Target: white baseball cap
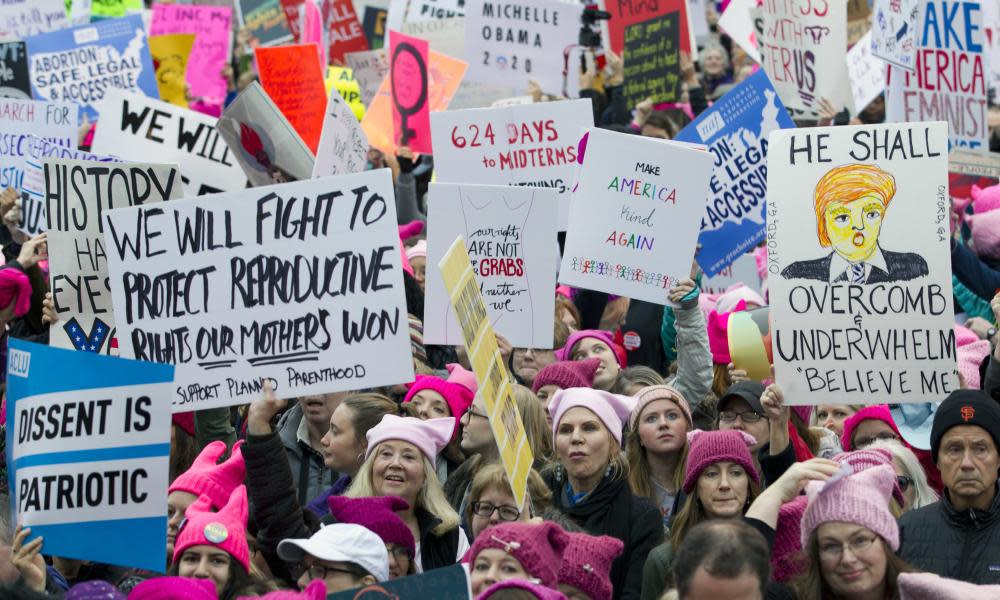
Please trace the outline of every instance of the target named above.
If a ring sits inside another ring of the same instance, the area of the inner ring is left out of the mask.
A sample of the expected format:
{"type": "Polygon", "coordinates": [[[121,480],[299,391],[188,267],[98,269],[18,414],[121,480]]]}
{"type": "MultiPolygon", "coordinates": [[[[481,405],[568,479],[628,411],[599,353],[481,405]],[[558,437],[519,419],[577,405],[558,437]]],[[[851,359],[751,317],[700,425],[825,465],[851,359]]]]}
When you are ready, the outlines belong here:
{"type": "Polygon", "coordinates": [[[336,523],[324,527],[307,539],[286,539],[281,541],[276,550],[281,559],[292,562],[300,562],[306,554],[323,561],[351,563],[357,565],[376,578],[378,582],[388,581],[389,577],[388,553],[385,544],[380,537],[365,527],[356,524],[336,523]]]}

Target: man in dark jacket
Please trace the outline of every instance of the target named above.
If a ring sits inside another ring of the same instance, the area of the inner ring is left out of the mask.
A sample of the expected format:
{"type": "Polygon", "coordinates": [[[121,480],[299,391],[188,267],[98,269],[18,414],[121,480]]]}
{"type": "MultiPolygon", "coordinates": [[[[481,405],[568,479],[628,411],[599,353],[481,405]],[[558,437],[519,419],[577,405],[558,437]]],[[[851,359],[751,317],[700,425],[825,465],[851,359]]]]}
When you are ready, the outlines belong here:
{"type": "Polygon", "coordinates": [[[954,392],[939,406],[934,418],[931,435],[932,456],[941,473],[946,491],[939,502],[907,513],[900,519],[901,541],[900,556],[916,569],[976,584],[1000,584],[1000,496],[997,492],[997,481],[1000,462],[1000,405],[980,390],[959,390],[954,392]]]}

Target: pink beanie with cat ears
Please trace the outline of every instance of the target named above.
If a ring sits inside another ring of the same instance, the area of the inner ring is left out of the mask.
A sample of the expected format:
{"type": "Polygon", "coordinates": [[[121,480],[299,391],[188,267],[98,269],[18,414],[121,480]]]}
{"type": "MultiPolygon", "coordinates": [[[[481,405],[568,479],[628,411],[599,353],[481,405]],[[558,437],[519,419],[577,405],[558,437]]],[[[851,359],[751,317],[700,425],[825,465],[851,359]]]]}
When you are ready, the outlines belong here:
{"type": "Polygon", "coordinates": [[[759,484],[760,480],[758,472],[754,464],[750,449],[757,441],[754,437],[740,430],[719,430],[709,431],[695,430],[687,433],[689,447],[685,476],[682,488],[686,494],[690,494],[702,472],[711,465],[722,462],[732,462],[741,466],[752,480],[759,484]]]}
{"type": "Polygon", "coordinates": [[[889,501],[896,482],[895,470],[890,465],[880,465],[855,473],[833,478],[824,482],[812,481],[807,484],[806,491],[809,501],[801,522],[801,542],[803,548],[808,547],[809,540],[815,530],[821,525],[828,522],[843,522],[862,526],[879,535],[893,551],[898,551],[900,545],[898,525],[889,508],[889,501]]]}
{"type": "Polygon", "coordinates": [[[973,185],[970,190],[972,201],[973,209],[976,214],[986,213],[1000,208],[1000,185],[996,185],[983,188],[973,185]]]}
{"type": "Polygon", "coordinates": [[[365,459],[369,457],[380,443],[390,440],[397,440],[407,442],[415,446],[434,464],[438,454],[450,441],[455,425],[456,419],[452,417],[423,420],[411,417],[402,417],[390,414],[386,414],[380,423],[369,430],[366,435],[368,446],[366,450],[365,459]]]}
{"type": "Polygon", "coordinates": [[[238,441],[233,447],[231,456],[221,464],[217,462],[226,451],[227,447],[225,443],[217,440],[207,445],[198,456],[190,468],[174,480],[168,489],[168,494],[177,491],[187,492],[197,496],[205,495],[211,500],[213,509],[218,510],[227,504],[234,489],[244,482],[246,470],[241,448],[244,440],[238,441]]]}
{"type": "Polygon", "coordinates": [[[591,411],[605,426],[618,443],[622,446],[622,433],[624,425],[628,420],[637,400],[633,397],[619,395],[604,391],[588,388],[567,388],[556,392],[551,399],[548,410],[552,417],[552,431],[555,438],[562,419],[566,412],[575,407],[582,407],[591,411]]]}

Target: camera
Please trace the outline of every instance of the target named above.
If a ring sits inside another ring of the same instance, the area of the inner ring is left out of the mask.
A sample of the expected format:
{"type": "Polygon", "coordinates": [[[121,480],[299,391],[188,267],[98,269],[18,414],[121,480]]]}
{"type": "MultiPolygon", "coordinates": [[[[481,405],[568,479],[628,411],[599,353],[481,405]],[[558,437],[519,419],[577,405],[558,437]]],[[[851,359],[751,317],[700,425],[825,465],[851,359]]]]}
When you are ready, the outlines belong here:
{"type": "Polygon", "coordinates": [[[579,34],[578,45],[589,48],[598,48],[602,46],[602,36],[599,28],[595,27],[598,22],[604,20],[609,20],[611,16],[610,12],[587,8],[582,11],[581,16],[581,28],[579,34]]]}

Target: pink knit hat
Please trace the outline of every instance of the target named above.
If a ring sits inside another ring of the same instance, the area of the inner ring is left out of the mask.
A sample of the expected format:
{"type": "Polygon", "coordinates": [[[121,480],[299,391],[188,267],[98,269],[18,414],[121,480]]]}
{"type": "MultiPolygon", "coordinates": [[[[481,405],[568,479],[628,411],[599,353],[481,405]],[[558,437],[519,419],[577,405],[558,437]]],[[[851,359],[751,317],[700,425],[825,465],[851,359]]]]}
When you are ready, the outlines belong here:
{"type": "Polygon", "coordinates": [[[532,384],[532,392],[537,393],[544,385],[554,385],[560,389],[565,389],[573,387],[592,387],[595,374],[602,361],[598,358],[591,358],[580,361],[557,361],[546,366],[539,371],[532,384]]]}
{"type": "Polygon", "coordinates": [[[531,594],[538,600],[566,600],[566,596],[557,590],[553,589],[521,579],[509,579],[495,583],[484,590],[475,600],[489,600],[496,592],[507,589],[516,589],[523,590],[531,594]]]}
{"type": "Polygon", "coordinates": [[[175,563],[180,559],[184,551],[192,546],[205,545],[213,546],[227,552],[249,572],[249,549],[246,537],[246,532],[248,517],[248,504],[246,488],[242,484],[233,490],[228,503],[216,512],[212,510],[211,498],[204,494],[186,510],[184,521],[176,539],[173,559],[175,563]]]}
{"type": "Polygon", "coordinates": [[[366,436],[368,443],[365,456],[366,460],[379,444],[388,440],[398,440],[408,442],[420,449],[433,465],[435,463],[437,455],[450,441],[456,419],[452,417],[423,420],[411,417],[402,417],[390,414],[386,414],[378,425],[368,430],[366,436]]]}
{"type": "Polygon", "coordinates": [[[557,524],[551,521],[545,521],[539,524],[515,522],[500,523],[485,530],[478,535],[467,555],[470,565],[474,565],[476,559],[480,552],[486,549],[500,549],[519,561],[523,569],[532,577],[538,579],[540,584],[553,589],[557,588],[560,565],[564,551],[570,539],[565,531],[557,524]]]}
{"type": "Polygon", "coordinates": [[[568,388],[556,392],[551,399],[548,409],[552,416],[553,430],[553,436],[555,436],[563,415],[570,409],[576,407],[583,407],[588,409],[596,415],[609,430],[611,434],[621,446],[622,440],[622,430],[636,402],[634,398],[610,393],[605,391],[588,388],[568,388]]]}
{"type": "Polygon", "coordinates": [[[973,185],[970,191],[973,204],[973,209],[976,214],[980,214],[992,211],[1000,208],[1000,185],[995,185],[983,188],[973,185]]]}
{"type": "Polygon", "coordinates": [[[980,339],[969,329],[960,325],[955,325],[957,356],[957,367],[969,389],[981,389],[980,365],[989,353],[991,348],[989,341],[980,339]]]}
{"type": "Polygon", "coordinates": [[[425,240],[419,240],[412,246],[407,249],[406,252],[407,259],[412,261],[413,258],[420,257],[426,258],[427,252],[427,244],[425,240]]]}
{"type": "Polygon", "coordinates": [[[31,298],[32,288],[28,276],[20,269],[9,267],[0,269],[0,309],[4,309],[14,302],[14,316],[22,317],[29,312],[31,305],[31,298]]]}
{"type": "Polygon", "coordinates": [[[801,524],[801,545],[805,548],[814,531],[822,524],[829,522],[844,522],[864,526],[883,538],[893,551],[899,550],[899,527],[889,508],[889,502],[896,479],[895,471],[891,466],[881,465],[850,475],[850,467],[843,465],[840,478],[836,475],[826,482],[810,481],[806,487],[808,502],[801,524]]]}
{"type": "Polygon", "coordinates": [[[408,509],[409,505],[404,499],[394,496],[350,498],[343,496],[329,496],[328,503],[331,513],[338,522],[358,524],[377,534],[385,544],[392,543],[409,549],[415,553],[415,541],[412,532],[403,520],[394,512],[408,509]]]}
{"type": "Polygon", "coordinates": [[[716,303],[716,310],[721,313],[734,312],[749,309],[748,305],[753,304],[757,307],[767,306],[766,302],[760,294],[751,288],[742,283],[738,283],[729,287],[726,292],[719,296],[716,303]],[[742,300],[742,308],[739,307],[742,300]]]}
{"type": "Polygon", "coordinates": [[[173,576],[165,576],[145,580],[138,584],[128,595],[128,600],[217,600],[216,584],[210,579],[201,579],[173,576]]]}
{"type": "Polygon", "coordinates": [[[570,585],[585,593],[592,600],[612,600],[613,586],[609,575],[612,563],[622,553],[624,546],[622,540],[608,536],[595,536],[584,533],[569,533],[569,543],[564,552],[559,571],[559,584],[570,585]]]}
{"type": "Polygon", "coordinates": [[[612,333],[604,330],[593,329],[576,331],[570,334],[564,347],[555,351],[556,358],[562,361],[572,360],[572,352],[575,345],[584,339],[589,338],[596,339],[606,344],[615,354],[617,362],[621,368],[626,368],[627,364],[626,355],[623,348],[614,343],[614,339],[612,333]]]}
{"type": "MultiPolygon", "coordinates": [[[[313,580],[303,591],[299,592],[288,590],[282,590],[271,592],[259,597],[264,600],[325,600],[327,596],[326,583],[322,580],[313,580]]],[[[253,597],[245,596],[241,596],[236,600],[248,600],[253,597]]]]}
{"type": "Polygon", "coordinates": [[[884,404],[874,405],[866,406],[846,419],[843,424],[843,432],[841,438],[842,447],[846,452],[852,449],[853,436],[856,428],[862,421],[869,420],[879,420],[884,422],[890,426],[900,439],[903,438],[894,422],[888,405],[884,404]]]}
{"type": "Polygon", "coordinates": [[[741,465],[752,480],[759,484],[759,475],[753,461],[749,448],[756,443],[755,438],[745,432],[737,430],[723,430],[709,431],[695,430],[688,433],[688,455],[683,490],[688,495],[693,490],[702,471],[713,464],[726,461],[741,465]]]}
{"type": "Polygon", "coordinates": [[[972,243],[975,253],[981,257],[993,259],[1000,259],[1000,210],[993,210],[989,212],[965,216],[965,220],[970,225],[972,243]]]}
{"type": "Polygon", "coordinates": [[[995,600],[1000,597],[1000,585],[978,585],[959,580],[944,578],[932,573],[901,573],[897,579],[900,600],[995,600]]]}
{"type": "MultiPolygon", "coordinates": [[[[707,330],[709,341],[710,350],[712,355],[713,363],[718,364],[728,364],[732,362],[729,352],[728,329],[728,323],[731,312],[721,312],[714,310],[709,313],[707,320],[707,330]]],[[[741,301],[737,303],[736,307],[733,312],[738,312],[746,309],[746,303],[741,301]]]]}
{"type": "Polygon", "coordinates": [[[426,375],[416,375],[415,381],[410,386],[403,400],[404,404],[410,402],[417,393],[426,390],[434,391],[442,396],[449,408],[451,415],[455,419],[452,436],[456,434],[458,430],[459,421],[472,404],[474,397],[474,392],[462,384],[442,379],[436,376],[426,375]]]}
{"type": "Polygon", "coordinates": [[[177,491],[187,492],[196,496],[207,495],[211,501],[213,509],[218,510],[228,502],[234,489],[243,483],[245,476],[245,465],[241,449],[243,441],[238,441],[234,446],[230,457],[223,464],[218,464],[218,460],[225,452],[227,448],[225,443],[217,440],[209,444],[203,449],[190,468],[178,477],[168,488],[168,494],[177,491]]]}
{"type": "Polygon", "coordinates": [[[447,382],[461,385],[470,391],[474,395],[478,390],[478,385],[474,372],[468,370],[458,363],[450,363],[445,365],[449,374],[447,382]]]}
{"type": "Polygon", "coordinates": [[[644,408],[650,403],[656,400],[669,400],[679,408],[687,420],[689,428],[693,426],[693,422],[689,403],[677,389],[669,385],[653,385],[641,389],[635,396],[636,404],[631,413],[629,426],[631,430],[635,430],[637,425],[638,420],[644,408]]]}

